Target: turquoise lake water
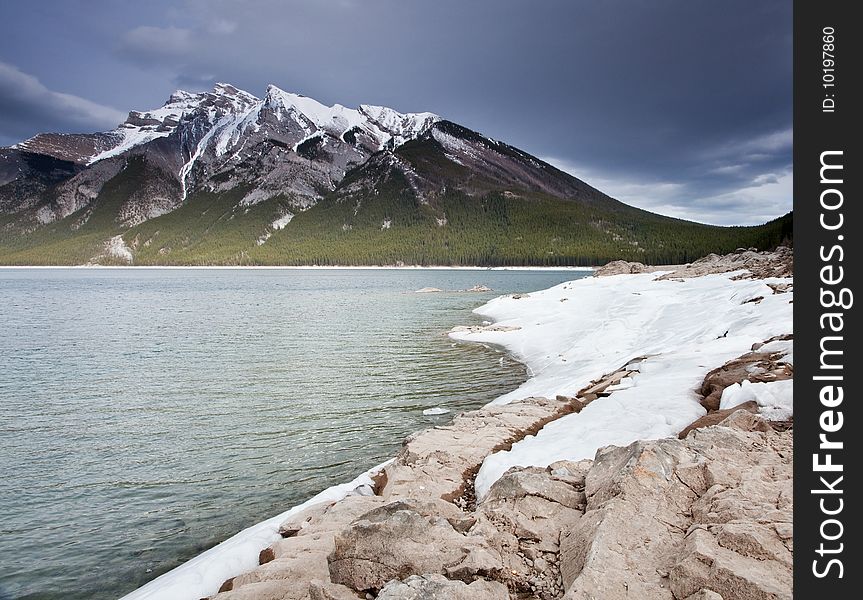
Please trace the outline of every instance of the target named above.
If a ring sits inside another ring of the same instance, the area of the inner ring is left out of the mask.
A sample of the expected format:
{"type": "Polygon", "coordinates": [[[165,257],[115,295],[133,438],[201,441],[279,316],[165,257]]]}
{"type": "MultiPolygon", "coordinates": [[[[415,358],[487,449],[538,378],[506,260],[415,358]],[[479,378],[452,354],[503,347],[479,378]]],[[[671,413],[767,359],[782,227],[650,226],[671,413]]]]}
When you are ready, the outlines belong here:
{"type": "Polygon", "coordinates": [[[453,326],[480,323],[471,310],[496,295],[541,289],[588,274],[570,271],[151,269],[0,269],[0,516],[0,599],[110,599],[118,597],[250,525],[282,511],[393,456],[408,433],[452,418],[423,416],[421,410],[439,405],[454,412],[481,406],[525,380],[524,367],[492,347],[455,344],[444,335],[453,326]],[[478,284],[490,286],[494,292],[413,293],[424,286],[460,291],[478,284]]]}

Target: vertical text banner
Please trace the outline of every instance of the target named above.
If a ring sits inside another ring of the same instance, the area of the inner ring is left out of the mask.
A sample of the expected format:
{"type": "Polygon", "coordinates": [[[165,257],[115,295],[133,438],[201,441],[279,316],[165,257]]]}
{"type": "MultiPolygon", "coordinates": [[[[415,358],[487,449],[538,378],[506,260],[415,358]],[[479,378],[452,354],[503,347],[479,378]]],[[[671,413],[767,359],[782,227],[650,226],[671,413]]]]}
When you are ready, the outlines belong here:
{"type": "Polygon", "coordinates": [[[859,83],[863,70],[863,22],[853,16],[859,7],[855,2],[800,0],[794,2],[794,187],[795,307],[794,524],[795,598],[859,598],[863,567],[859,560],[863,536],[859,526],[860,490],[863,479],[860,466],[863,461],[863,422],[860,409],[861,395],[855,378],[863,375],[858,300],[858,274],[861,264],[860,241],[863,236],[863,222],[859,214],[863,176],[861,132],[858,116],[863,107],[859,83]]]}

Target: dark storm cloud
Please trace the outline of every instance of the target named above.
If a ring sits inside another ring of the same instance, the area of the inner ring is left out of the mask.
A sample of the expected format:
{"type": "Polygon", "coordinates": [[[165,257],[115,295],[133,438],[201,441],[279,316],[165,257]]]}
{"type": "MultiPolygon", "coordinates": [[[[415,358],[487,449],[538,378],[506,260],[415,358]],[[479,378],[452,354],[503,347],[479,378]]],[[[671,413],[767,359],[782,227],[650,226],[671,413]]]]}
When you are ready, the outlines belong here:
{"type": "MultiPolygon", "coordinates": [[[[80,3],[80,20],[99,16],[104,23],[73,44],[62,36],[53,39],[52,53],[77,52],[79,71],[88,73],[79,84],[67,76],[64,91],[126,109],[159,105],[175,86],[200,89],[225,80],[260,96],[269,82],[332,104],[377,103],[408,111],[430,110],[543,157],[624,200],[660,212],[713,222],[748,223],[774,217],[790,209],[791,113],[791,3],[786,1],[628,0],[473,0],[341,0],[190,0],[180,3],[149,2],[144,12],[134,3],[80,3]],[[102,64],[101,81],[87,67],[96,56],[102,64]]],[[[50,63],[20,65],[46,48],[13,46],[0,41],[0,58],[46,80],[53,73],[50,63]]],[[[30,23],[29,8],[19,7],[20,21],[30,23]]],[[[50,17],[39,21],[43,29],[52,26],[50,17]]]]}
{"type": "Polygon", "coordinates": [[[112,128],[125,119],[125,113],[71,94],[57,92],[48,89],[35,77],[20,71],[12,65],[0,61],[0,139],[5,138],[13,143],[40,131],[62,130],[71,127],[85,130],[112,128]]]}

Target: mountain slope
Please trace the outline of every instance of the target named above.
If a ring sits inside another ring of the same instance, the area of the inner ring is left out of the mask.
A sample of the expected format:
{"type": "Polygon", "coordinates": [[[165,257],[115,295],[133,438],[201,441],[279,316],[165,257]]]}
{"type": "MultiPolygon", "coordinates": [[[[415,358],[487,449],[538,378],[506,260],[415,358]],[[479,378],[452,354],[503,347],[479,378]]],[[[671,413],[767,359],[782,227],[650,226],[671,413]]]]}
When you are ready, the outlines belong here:
{"type": "Polygon", "coordinates": [[[153,264],[595,264],[620,257],[653,262],[677,262],[742,246],[769,247],[790,236],[790,215],[761,227],[719,228],[668,218],[630,207],[525,152],[427,112],[403,114],[380,106],[324,106],[317,101],[270,86],[262,99],[227,84],[218,84],[212,91],[199,94],[175,92],[161,109],[134,113],[113,132],[77,135],[41,134],[0,152],[0,264],[79,264],[87,262],[153,264]]]}

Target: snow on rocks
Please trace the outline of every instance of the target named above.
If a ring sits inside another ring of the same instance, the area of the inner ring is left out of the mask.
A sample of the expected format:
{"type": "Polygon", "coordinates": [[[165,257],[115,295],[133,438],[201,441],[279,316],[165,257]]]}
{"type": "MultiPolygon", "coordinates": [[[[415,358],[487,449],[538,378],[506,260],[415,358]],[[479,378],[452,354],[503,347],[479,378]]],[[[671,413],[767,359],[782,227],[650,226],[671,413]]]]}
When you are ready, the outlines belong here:
{"type": "Polygon", "coordinates": [[[792,439],[789,431],[776,431],[759,416],[737,410],[716,426],[693,432],[684,440],[666,439],[601,449],[594,460],[556,462],[546,467],[515,467],[494,483],[483,502],[470,506],[447,501],[467,465],[476,464],[484,450],[509,435],[522,436],[530,431],[514,432],[503,426],[507,413],[524,425],[553,407],[573,401],[530,399],[523,402],[485,408],[459,416],[453,427],[431,428],[408,439],[401,455],[375,478],[377,496],[349,496],[340,501],[316,503],[293,515],[279,529],[282,537],[259,555],[259,567],[225,581],[214,600],[317,599],[350,599],[367,593],[394,600],[423,597],[508,599],[515,597],[622,600],[635,596],[675,600],[717,589],[728,599],[741,589],[752,598],[791,598],[792,439]],[[403,477],[406,468],[415,471],[411,478],[403,477]]]}
{"type": "Polygon", "coordinates": [[[557,460],[579,460],[592,457],[600,447],[672,436],[706,413],[697,392],[708,370],[750,350],[753,345],[792,331],[791,293],[775,294],[767,284],[789,283],[787,279],[741,279],[736,272],[679,280],[657,280],[656,274],[638,274],[577,280],[523,298],[500,297],[474,311],[495,321],[499,327],[520,327],[509,331],[457,331],[449,333],[454,339],[502,345],[528,366],[534,376],[516,390],[494,401],[501,405],[530,396],[572,396],[584,388],[597,373],[609,373],[639,357],[647,356],[627,381],[601,402],[592,402],[581,411],[546,425],[539,433],[485,459],[476,479],[476,494],[481,499],[497,479],[512,466],[545,466],[557,460]],[[759,304],[744,301],[758,295],[765,297],[759,304]]]}
{"type": "Polygon", "coordinates": [[[271,225],[272,229],[277,231],[283,229],[290,223],[294,216],[293,213],[288,212],[274,221],[273,221],[271,225]]]}
{"type": "Polygon", "coordinates": [[[747,380],[727,386],[721,395],[720,409],[726,409],[735,407],[747,402],[753,401],[757,403],[762,412],[768,419],[780,421],[789,419],[793,414],[793,379],[787,379],[778,381],[753,383],[747,380]]]}
{"type": "Polygon", "coordinates": [[[108,149],[98,153],[89,158],[88,165],[123,153],[133,148],[162,137],[166,137],[172,133],[183,118],[197,111],[217,106],[226,111],[242,113],[249,110],[259,100],[252,95],[227,84],[215,84],[213,91],[194,94],[179,90],[173,94],[163,106],[157,109],[143,112],[131,111],[126,121],[109,134],[114,138],[114,144],[108,149]]]}
{"type": "Polygon", "coordinates": [[[401,113],[385,107],[362,105],[357,109],[348,108],[338,104],[328,107],[313,99],[297,94],[284,91],[275,86],[269,85],[262,105],[273,111],[279,121],[286,116],[297,122],[306,132],[308,139],[320,132],[324,131],[337,138],[342,138],[346,132],[354,129],[363,131],[378,142],[380,149],[390,142],[398,146],[428,130],[440,117],[431,113],[401,113]]]}

